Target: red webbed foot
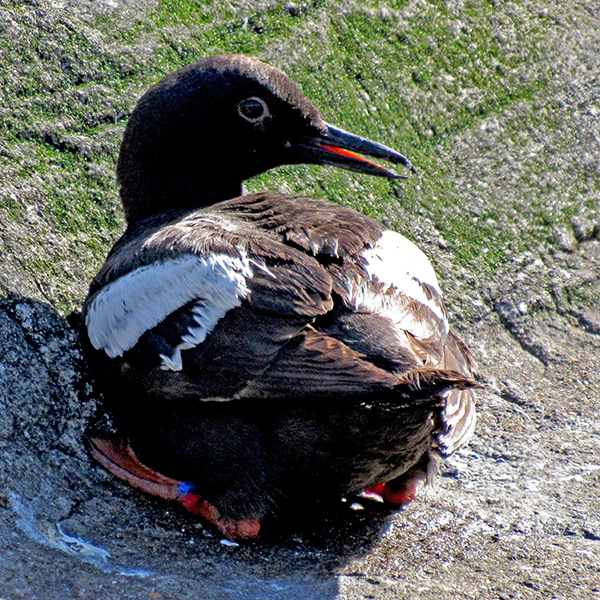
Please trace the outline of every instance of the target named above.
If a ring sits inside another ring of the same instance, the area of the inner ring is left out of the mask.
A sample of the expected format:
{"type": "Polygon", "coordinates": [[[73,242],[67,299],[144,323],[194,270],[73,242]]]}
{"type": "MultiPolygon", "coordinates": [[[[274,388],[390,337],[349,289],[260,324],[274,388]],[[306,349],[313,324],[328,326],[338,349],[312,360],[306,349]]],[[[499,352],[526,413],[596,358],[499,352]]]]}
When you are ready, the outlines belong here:
{"type": "Polygon", "coordinates": [[[381,497],[383,501],[400,507],[405,506],[412,502],[427,483],[427,475],[421,468],[414,468],[399,478],[390,482],[378,484],[368,489],[367,493],[375,494],[381,497]]]}
{"type": "Polygon", "coordinates": [[[183,506],[193,514],[198,516],[211,523],[223,534],[228,538],[232,540],[243,540],[252,539],[258,536],[261,525],[258,519],[252,518],[235,521],[220,517],[219,513],[216,507],[201,496],[194,493],[194,486],[188,482],[184,482],[180,485],[180,489],[183,494],[180,499],[183,506]],[[186,491],[186,486],[191,486],[187,488],[191,491],[186,491]]]}
{"type": "Polygon", "coordinates": [[[135,488],[152,495],[171,501],[177,500],[189,511],[215,526],[223,535],[232,540],[245,540],[252,539],[258,536],[261,525],[258,519],[252,518],[236,521],[226,519],[221,517],[216,507],[200,495],[195,493],[195,486],[189,482],[173,479],[148,467],[141,462],[131,447],[116,439],[90,438],[90,453],[98,463],[115,476],[135,488]]]}

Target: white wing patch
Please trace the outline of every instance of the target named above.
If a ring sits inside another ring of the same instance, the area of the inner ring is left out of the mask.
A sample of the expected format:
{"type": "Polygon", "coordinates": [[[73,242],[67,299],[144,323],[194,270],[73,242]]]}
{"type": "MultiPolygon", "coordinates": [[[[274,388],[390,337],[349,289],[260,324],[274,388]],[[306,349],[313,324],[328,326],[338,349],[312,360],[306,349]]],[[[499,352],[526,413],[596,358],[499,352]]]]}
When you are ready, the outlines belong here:
{"type": "Polygon", "coordinates": [[[161,355],[163,369],[182,370],[181,350],[192,348],[202,342],[226,312],[239,305],[249,292],[246,282],[253,275],[247,255],[242,252],[238,258],[220,254],[204,257],[188,255],[140,267],[112,282],[100,290],[90,304],[86,316],[86,324],[90,340],[95,349],[102,349],[112,358],[119,356],[135,346],[142,334],[160,323],[164,318],[187,303],[197,300],[192,310],[196,326],[190,327],[172,356],[161,355]]]}
{"type": "MultiPolygon", "coordinates": [[[[381,283],[387,288],[393,288],[408,298],[425,306],[444,323],[444,328],[448,330],[447,318],[441,303],[441,290],[434,270],[426,255],[412,242],[397,232],[385,230],[373,248],[363,252],[362,257],[366,260],[365,268],[370,278],[381,283]],[[427,285],[435,291],[436,295],[427,294],[422,284],[427,285]]],[[[405,306],[401,306],[395,301],[388,301],[378,292],[365,287],[357,293],[356,301],[357,307],[361,304],[367,307],[371,306],[378,313],[387,316],[407,330],[420,337],[420,329],[423,324],[422,319],[411,316],[411,310],[405,306]]]]}
{"type": "Polygon", "coordinates": [[[398,233],[390,230],[385,230],[373,248],[363,252],[363,257],[367,263],[366,268],[370,276],[376,278],[381,282],[407,292],[406,287],[408,283],[413,298],[427,305],[427,299],[418,282],[426,283],[432,287],[441,295],[441,290],[436,275],[428,258],[417,246],[405,237],[398,233]]]}

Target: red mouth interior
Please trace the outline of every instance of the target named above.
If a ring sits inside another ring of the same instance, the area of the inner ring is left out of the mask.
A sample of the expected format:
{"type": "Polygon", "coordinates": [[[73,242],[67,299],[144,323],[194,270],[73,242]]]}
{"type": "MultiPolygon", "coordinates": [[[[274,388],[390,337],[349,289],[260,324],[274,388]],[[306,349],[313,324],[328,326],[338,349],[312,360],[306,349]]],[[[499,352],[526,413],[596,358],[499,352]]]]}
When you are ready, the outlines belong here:
{"type": "Polygon", "coordinates": [[[366,159],[359,155],[345,149],[330,145],[326,144],[319,144],[320,147],[329,151],[346,157],[353,158],[362,162],[368,163],[377,167],[382,168],[381,166],[373,162],[366,159]]]}

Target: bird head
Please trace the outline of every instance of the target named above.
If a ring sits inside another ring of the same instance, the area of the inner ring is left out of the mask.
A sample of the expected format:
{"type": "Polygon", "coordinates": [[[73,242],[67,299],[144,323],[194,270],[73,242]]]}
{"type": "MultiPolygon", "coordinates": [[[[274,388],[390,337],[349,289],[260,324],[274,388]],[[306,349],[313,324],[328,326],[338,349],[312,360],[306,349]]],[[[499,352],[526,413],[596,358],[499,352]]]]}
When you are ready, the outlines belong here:
{"type": "Polygon", "coordinates": [[[240,195],[242,181],[280,165],[304,163],[330,165],[350,170],[394,179],[402,176],[373,162],[370,158],[386,160],[414,170],[406,158],[390,148],[344,131],[325,122],[317,110],[290,78],[281,71],[255,59],[240,55],[223,54],[201,60],[168,75],[147,91],[134,109],[125,131],[117,167],[117,173],[126,215],[130,222],[170,208],[197,208],[240,195]]]}

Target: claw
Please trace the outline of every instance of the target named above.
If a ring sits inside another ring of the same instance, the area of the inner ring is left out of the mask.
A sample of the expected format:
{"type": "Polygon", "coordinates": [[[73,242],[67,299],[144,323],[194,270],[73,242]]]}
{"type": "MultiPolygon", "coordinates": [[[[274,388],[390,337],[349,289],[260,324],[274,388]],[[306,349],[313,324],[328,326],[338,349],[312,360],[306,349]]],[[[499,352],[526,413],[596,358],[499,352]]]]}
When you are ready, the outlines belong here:
{"type": "Polygon", "coordinates": [[[358,494],[359,497],[379,503],[384,503],[385,501],[381,494],[375,491],[375,488],[377,488],[380,486],[376,486],[367,490],[363,491],[358,494]]]}

